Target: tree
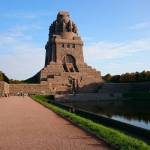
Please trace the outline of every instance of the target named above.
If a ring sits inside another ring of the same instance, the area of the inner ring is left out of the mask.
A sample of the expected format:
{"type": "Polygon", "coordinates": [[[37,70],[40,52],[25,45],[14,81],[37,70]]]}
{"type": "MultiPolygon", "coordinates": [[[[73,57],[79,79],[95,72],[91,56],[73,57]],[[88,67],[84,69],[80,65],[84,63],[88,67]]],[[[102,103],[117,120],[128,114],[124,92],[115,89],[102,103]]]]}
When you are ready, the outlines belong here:
{"type": "Polygon", "coordinates": [[[150,81],[150,71],[141,71],[143,72],[138,73],[140,72],[131,73],[127,73],[119,75],[115,75],[113,76],[110,74],[105,75],[103,78],[106,82],[118,82],[122,83],[133,82],[145,82],[150,81]]]}

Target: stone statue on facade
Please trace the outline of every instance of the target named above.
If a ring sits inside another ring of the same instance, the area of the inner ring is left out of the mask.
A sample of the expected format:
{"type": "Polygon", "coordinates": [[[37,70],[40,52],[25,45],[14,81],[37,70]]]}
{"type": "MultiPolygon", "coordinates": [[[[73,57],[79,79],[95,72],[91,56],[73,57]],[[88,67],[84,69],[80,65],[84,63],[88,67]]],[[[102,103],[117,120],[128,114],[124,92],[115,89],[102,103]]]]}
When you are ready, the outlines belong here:
{"type": "Polygon", "coordinates": [[[63,32],[72,32],[76,34],[77,34],[77,28],[74,22],[70,20],[70,17],[68,12],[59,12],[57,16],[57,18],[51,25],[49,29],[49,34],[50,36],[55,35],[59,35],[63,32]]]}

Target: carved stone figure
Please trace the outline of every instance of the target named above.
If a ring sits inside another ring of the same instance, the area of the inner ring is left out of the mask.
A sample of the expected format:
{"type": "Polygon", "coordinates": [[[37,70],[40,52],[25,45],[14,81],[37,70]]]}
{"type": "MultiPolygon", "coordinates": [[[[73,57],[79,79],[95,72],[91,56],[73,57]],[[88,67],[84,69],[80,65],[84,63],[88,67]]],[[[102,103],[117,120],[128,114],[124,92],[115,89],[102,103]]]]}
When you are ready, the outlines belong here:
{"type": "Polygon", "coordinates": [[[77,28],[75,24],[76,23],[72,23],[74,22],[70,20],[70,17],[68,12],[62,12],[64,11],[60,12],[59,12],[57,16],[57,18],[51,25],[49,29],[49,34],[50,36],[55,35],[59,35],[63,32],[72,32],[76,34],[77,34],[77,28]]]}

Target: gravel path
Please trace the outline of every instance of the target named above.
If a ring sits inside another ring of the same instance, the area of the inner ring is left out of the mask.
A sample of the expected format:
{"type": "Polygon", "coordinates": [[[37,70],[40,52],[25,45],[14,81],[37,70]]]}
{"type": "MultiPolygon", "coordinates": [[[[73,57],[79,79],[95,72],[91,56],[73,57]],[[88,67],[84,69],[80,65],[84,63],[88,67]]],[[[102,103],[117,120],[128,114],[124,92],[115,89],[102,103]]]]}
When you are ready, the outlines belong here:
{"type": "Polygon", "coordinates": [[[110,150],[110,148],[104,144],[105,143],[92,137],[77,127],[73,125],[69,122],[60,117],[51,111],[45,108],[28,97],[17,97],[13,97],[5,98],[0,98],[0,150],[110,150]]]}

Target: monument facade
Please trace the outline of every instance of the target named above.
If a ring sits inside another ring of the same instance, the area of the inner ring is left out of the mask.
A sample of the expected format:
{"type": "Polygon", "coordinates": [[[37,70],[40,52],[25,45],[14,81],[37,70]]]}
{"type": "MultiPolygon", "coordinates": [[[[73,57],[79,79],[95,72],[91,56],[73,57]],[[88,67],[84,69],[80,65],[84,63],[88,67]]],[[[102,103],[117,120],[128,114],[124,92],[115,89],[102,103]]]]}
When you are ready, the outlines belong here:
{"type": "Polygon", "coordinates": [[[30,78],[35,81],[39,81],[39,83],[35,82],[30,82],[33,84],[4,84],[2,81],[0,84],[0,92],[7,93],[9,90],[10,95],[16,95],[17,93],[40,94],[46,95],[49,94],[73,93],[92,92],[96,92],[97,88],[102,82],[102,80],[100,72],[87,65],[84,61],[83,52],[83,42],[79,36],[77,27],[73,21],[71,20],[68,12],[62,11],[58,13],[57,18],[50,26],[49,30],[49,34],[48,41],[45,47],[46,51],[45,62],[45,67],[41,70],[34,77],[30,78]]]}
{"type": "Polygon", "coordinates": [[[51,87],[52,91],[61,92],[70,92],[68,91],[77,92],[91,92],[95,91],[97,87],[102,81],[101,74],[97,71],[91,67],[87,65],[84,61],[83,52],[83,41],[82,41],[80,36],[79,36],[77,27],[73,21],[71,20],[68,12],[66,12],[62,11],[58,13],[57,18],[51,25],[49,29],[49,36],[48,41],[45,47],[46,51],[45,63],[45,67],[42,69],[40,79],[41,84],[44,84],[49,83],[51,87]]]}

